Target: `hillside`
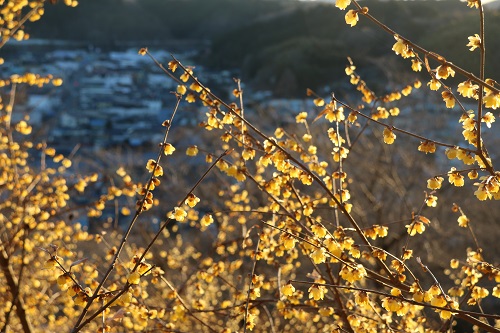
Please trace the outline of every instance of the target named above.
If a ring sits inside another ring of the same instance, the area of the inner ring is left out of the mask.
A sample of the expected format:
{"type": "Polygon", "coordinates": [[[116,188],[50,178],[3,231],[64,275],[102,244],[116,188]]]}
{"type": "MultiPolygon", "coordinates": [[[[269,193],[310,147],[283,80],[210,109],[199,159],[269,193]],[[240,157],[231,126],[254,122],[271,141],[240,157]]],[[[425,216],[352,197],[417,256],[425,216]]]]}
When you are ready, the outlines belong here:
{"type": "MultiPolygon", "coordinates": [[[[392,56],[391,47],[395,40],[389,35],[383,34],[370,22],[361,17],[359,25],[361,29],[352,29],[344,23],[344,13],[339,11],[330,4],[316,4],[302,7],[290,14],[271,20],[260,22],[231,31],[217,37],[214,41],[209,63],[213,66],[233,66],[243,69],[243,77],[264,88],[271,87],[284,80],[293,82],[288,87],[294,89],[293,94],[308,87],[317,87],[323,84],[332,84],[343,72],[347,55],[351,56],[360,68],[376,63],[380,69],[365,75],[376,80],[378,84],[385,85],[383,78],[390,81],[397,80],[397,77],[385,77],[384,66],[400,66],[406,63],[400,59],[392,56]]],[[[449,1],[429,2],[424,1],[412,2],[393,1],[389,2],[370,1],[369,5],[370,11],[383,22],[390,22],[391,27],[430,50],[440,53],[454,62],[472,71],[477,68],[477,55],[470,52],[463,52],[468,41],[467,37],[479,31],[479,24],[474,12],[461,3],[449,1]]],[[[487,15],[487,33],[494,36],[500,32],[500,19],[498,11],[489,11],[487,15]]],[[[490,59],[498,58],[499,40],[487,40],[490,59]]],[[[500,71],[500,63],[489,63],[487,67],[488,74],[500,71]]]]}
{"type": "MultiPolygon", "coordinates": [[[[393,37],[382,33],[368,20],[361,18],[358,29],[352,29],[344,23],[344,12],[335,9],[332,2],[313,2],[252,0],[248,1],[232,0],[145,0],[141,1],[104,0],[100,1],[84,1],[73,11],[62,5],[48,6],[45,21],[32,26],[30,33],[36,38],[82,40],[91,44],[111,48],[126,41],[129,45],[139,47],[149,43],[161,46],[169,41],[183,39],[212,41],[210,52],[204,52],[197,62],[215,69],[240,68],[243,80],[259,89],[268,89],[281,96],[301,96],[307,87],[316,89],[324,85],[335,86],[343,72],[347,55],[352,57],[367,80],[382,90],[388,82],[396,82],[401,78],[385,71],[386,67],[407,68],[406,61],[390,56],[393,37]],[[370,72],[362,71],[370,66],[370,72]]],[[[463,52],[468,41],[467,37],[479,31],[479,23],[475,13],[461,2],[446,0],[442,1],[366,1],[370,11],[383,22],[390,22],[390,27],[426,48],[437,52],[472,72],[478,68],[477,54],[469,52],[463,52]]],[[[493,37],[500,32],[500,11],[489,9],[486,16],[486,33],[493,37]]],[[[499,58],[500,43],[499,39],[488,39],[486,43],[489,59],[499,58]]],[[[500,62],[489,62],[487,66],[487,74],[500,72],[500,62]]]]}

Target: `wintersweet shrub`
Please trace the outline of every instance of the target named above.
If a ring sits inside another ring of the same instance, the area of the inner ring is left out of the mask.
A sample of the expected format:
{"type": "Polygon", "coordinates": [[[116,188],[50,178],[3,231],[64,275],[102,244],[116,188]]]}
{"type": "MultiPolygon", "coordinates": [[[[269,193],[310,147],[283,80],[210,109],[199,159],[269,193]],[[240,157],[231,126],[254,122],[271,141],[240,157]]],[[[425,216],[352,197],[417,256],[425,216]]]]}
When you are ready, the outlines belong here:
{"type": "MultiPolygon", "coordinates": [[[[145,183],[135,182],[124,167],[118,167],[105,193],[93,199],[90,189],[106,178],[101,174],[82,175],[71,173],[72,161],[45,144],[31,141],[29,118],[13,122],[16,89],[20,85],[62,84],[61,79],[33,74],[15,75],[1,81],[7,93],[1,106],[0,153],[2,157],[0,219],[1,331],[143,332],[441,332],[471,324],[474,331],[499,332],[500,272],[493,244],[483,241],[494,231],[494,221],[471,218],[484,208],[494,212],[495,199],[500,198],[500,176],[495,168],[491,144],[482,135],[496,124],[493,111],[500,107],[500,91],[495,81],[484,77],[485,55],[484,16],[481,1],[467,1],[467,5],[478,12],[481,29],[463,45],[479,54],[481,66],[478,74],[469,73],[438,54],[428,51],[380,22],[354,0],[337,0],[336,7],[346,11],[345,22],[353,27],[367,19],[394,37],[393,53],[406,59],[413,72],[427,71],[429,90],[440,92],[445,107],[460,110],[457,119],[463,138],[432,139],[431,122],[420,124],[417,132],[401,126],[404,98],[425,87],[419,79],[379,96],[359,75],[352,60],[348,59],[345,73],[359,94],[358,101],[347,103],[333,93],[328,99],[308,89],[312,107],[295,115],[295,122],[276,127],[265,118],[245,113],[244,92],[238,79],[230,102],[220,99],[196,77],[196,71],[174,57],[164,68],[145,47],[138,54],[147,56],[179,85],[171,97],[178,101],[169,119],[163,121],[164,135],[155,157],[144,162],[145,183]],[[197,130],[210,140],[186,148],[185,155],[195,157],[203,154],[207,168],[179,193],[176,204],[168,208],[157,198],[169,179],[164,170],[182,150],[169,141],[170,132],[176,130],[176,113],[182,111],[184,103],[199,103],[206,107],[206,118],[197,130]],[[72,210],[84,209],[90,217],[99,218],[107,205],[115,204],[130,220],[124,230],[108,227],[99,234],[90,234],[68,217],[72,210]],[[449,235],[464,235],[463,228],[471,238],[450,254],[442,250],[449,235]],[[86,195],[90,204],[77,208],[72,198],[86,195]],[[146,227],[153,216],[162,221],[157,229],[146,227]],[[458,76],[464,80],[455,88],[445,80],[458,76]],[[463,107],[465,99],[477,105],[472,111],[463,107]],[[444,228],[441,221],[456,221],[454,226],[444,228]],[[440,266],[448,254],[449,268],[440,266]],[[429,159],[434,154],[447,156],[443,159],[429,159]],[[127,197],[136,203],[129,207],[127,197]]],[[[10,1],[2,5],[2,46],[10,37],[24,39],[23,24],[42,15],[44,1],[10,1]]],[[[77,1],[64,1],[72,7],[77,1]]]]}

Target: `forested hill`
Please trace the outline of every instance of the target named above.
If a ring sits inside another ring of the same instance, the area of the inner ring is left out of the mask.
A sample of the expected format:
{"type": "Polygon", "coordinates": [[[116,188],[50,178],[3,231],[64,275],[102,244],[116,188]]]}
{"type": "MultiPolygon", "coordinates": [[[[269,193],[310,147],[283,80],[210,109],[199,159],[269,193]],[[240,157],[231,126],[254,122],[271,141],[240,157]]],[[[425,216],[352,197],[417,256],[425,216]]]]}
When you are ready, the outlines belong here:
{"type": "Polygon", "coordinates": [[[288,0],[274,1],[256,0],[124,0],[82,0],[76,8],[68,8],[60,2],[56,5],[47,5],[44,20],[36,23],[30,32],[37,38],[74,39],[86,40],[96,44],[129,41],[162,41],[172,39],[210,39],[219,34],[276,14],[283,13],[301,5],[299,1],[288,0]]]}
{"type": "MultiPolygon", "coordinates": [[[[314,87],[334,81],[343,73],[347,55],[351,56],[360,68],[371,68],[372,72],[364,74],[379,81],[387,75],[383,68],[389,61],[392,67],[404,64],[408,70],[407,62],[397,57],[393,58],[391,48],[395,40],[362,16],[357,26],[352,28],[345,24],[344,18],[345,12],[327,4],[319,4],[315,6],[304,6],[286,15],[248,25],[218,36],[213,42],[213,51],[209,60],[212,66],[233,66],[242,68],[245,77],[264,87],[284,83],[282,88],[303,91],[305,87],[314,87]]],[[[390,27],[427,49],[441,54],[451,61],[471,71],[478,72],[478,52],[471,52],[465,47],[468,42],[467,37],[479,32],[479,25],[477,11],[470,9],[463,3],[456,1],[364,1],[371,13],[384,22],[390,22],[390,27]]],[[[500,34],[500,18],[499,11],[486,11],[486,25],[487,35],[494,36],[500,34]]],[[[500,38],[490,38],[487,42],[488,59],[500,59],[500,38]]],[[[487,64],[487,73],[493,77],[500,73],[500,62],[492,61],[487,64]]],[[[389,80],[398,80],[393,75],[389,80]]]]}
{"type": "MultiPolygon", "coordinates": [[[[399,66],[403,60],[396,57],[389,57],[394,39],[363,17],[354,29],[346,25],[344,19],[345,11],[339,11],[332,3],[280,0],[85,0],[77,8],[71,9],[61,5],[47,6],[45,19],[33,25],[31,31],[32,37],[83,40],[93,44],[109,45],[126,41],[138,41],[138,47],[147,42],[160,42],[175,39],[201,39],[213,41],[210,53],[206,53],[198,60],[215,69],[233,67],[242,69],[243,79],[263,89],[272,88],[279,94],[293,94],[337,80],[343,71],[347,56],[351,56],[360,67],[373,69],[366,76],[378,79],[384,76],[384,60],[389,59],[395,63],[390,66],[399,66]]],[[[478,69],[477,52],[469,52],[465,46],[468,42],[467,37],[479,32],[478,12],[467,7],[465,3],[454,0],[436,1],[381,1],[367,0],[363,2],[377,18],[384,22],[390,22],[390,27],[429,50],[435,51],[471,71],[478,69]]],[[[500,11],[488,10],[486,14],[486,28],[488,36],[497,36],[500,32],[500,11]]],[[[490,38],[486,42],[489,59],[500,59],[500,38],[490,38]]],[[[500,62],[491,62],[487,64],[487,73],[494,77],[500,72],[500,62]]]]}

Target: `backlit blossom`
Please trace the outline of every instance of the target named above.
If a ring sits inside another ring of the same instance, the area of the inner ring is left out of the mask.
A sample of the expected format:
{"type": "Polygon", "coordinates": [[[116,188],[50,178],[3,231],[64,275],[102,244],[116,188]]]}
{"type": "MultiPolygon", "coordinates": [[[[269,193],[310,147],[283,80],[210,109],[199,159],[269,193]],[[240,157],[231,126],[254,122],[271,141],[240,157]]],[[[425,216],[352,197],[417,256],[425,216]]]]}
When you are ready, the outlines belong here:
{"type": "Polygon", "coordinates": [[[396,42],[393,46],[392,49],[397,55],[401,55],[404,58],[408,58],[412,56],[413,54],[409,47],[403,39],[399,38],[399,36],[395,35],[396,42]]]}
{"type": "Polygon", "coordinates": [[[127,278],[128,283],[133,284],[138,284],[140,280],[140,274],[136,271],[135,271],[130,274],[129,275],[127,278]]]}
{"type": "Polygon", "coordinates": [[[411,67],[413,71],[418,72],[420,72],[422,69],[422,63],[417,59],[412,59],[412,63],[411,67]]]}
{"type": "Polygon", "coordinates": [[[484,122],[488,128],[491,128],[491,125],[494,121],[495,123],[495,117],[491,112],[487,112],[481,119],[481,122],[484,122]]]}
{"type": "Polygon", "coordinates": [[[448,171],[449,182],[455,186],[460,187],[464,185],[464,176],[459,173],[460,172],[454,171],[456,170],[453,166],[450,171],[449,173],[448,171]]]}
{"type": "Polygon", "coordinates": [[[467,0],[467,6],[471,8],[479,8],[479,0],[467,0]]]}
{"type": "Polygon", "coordinates": [[[462,215],[457,219],[459,220],[457,220],[460,227],[467,227],[469,223],[469,220],[466,215],[462,215]]]}
{"type": "Polygon", "coordinates": [[[319,264],[325,262],[328,255],[327,256],[326,252],[324,248],[318,248],[310,254],[310,256],[315,264],[319,264]]]}
{"type": "Polygon", "coordinates": [[[428,188],[433,190],[441,188],[442,183],[444,179],[442,178],[444,177],[433,177],[427,181],[427,186],[428,188]]]}
{"type": "Polygon", "coordinates": [[[443,101],[445,101],[447,109],[448,108],[453,108],[455,105],[455,100],[454,96],[450,92],[446,90],[447,91],[443,91],[442,94],[443,101]]]}
{"type": "Polygon", "coordinates": [[[425,230],[426,228],[424,223],[420,221],[416,221],[406,226],[407,232],[410,236],[413,236],[417,234],[422,234],[425,230]]]}
{"type": "Polygon", "coordinates": [[[435,79],[431,79],[427,84],[431,90],[436,91],[441,87],[441,83],[437,80],[435,79]]]}
{"type": "Polygon", "coordinates": [[[477,98],[477,93],[479,86],[471,83],[470,79],[459,84],[457,89],[458,93],[464,97],[471,98],[477,98]]]}
{"type": "Polygon", "coordinates": [[[296,122],[299,123],[306,123],[307,113],[308,112],[300,112],[296,117],[296,122]]]}
{"type": "Polygon", "coordinates": [[[481,46],[481,39],[479,35],[477,34],[473,35],[475,36],[468,36],[469,42],[466,46],[471,48],[468,49],[471,51],[473,51],[481,46]]]}
{"type": "Polygon", "coordinates": [[[336,2],[335,6],[342,10],[344,10],[350,5],[351,1],[352,0],[336,0],[336,2]]]}
{"type": "Polygon", "coordinates": [[[185,201],[185,205],[186,203],[189,207],[193,208],[200,200],[197,196],[192,193],[190,193],[185,201]]]}
{"type": "Polygon", "coordinates": [[[174,211],[168,213],[168,218],[173,219],[180,222],[184,221],[187,215],[187,212],[183,209],[179,207],[176,207],[175,206],[174,211]]]}
{"type": "Polygon", "coordinates": [[[434,153],[436,150],[436,146],[433,142],[427,141],[423,142],[422,141],[418,148],[419,151],[427,153],[434,153]]]}
{"type": "Polygon", "coordinates": [[[425,200],[427,206],[430,207],[435,207],[437,206],[437,202],[438,198],[437,197],[433,195],[429,195],[425,200]]]}
{"type": "Polygon", "coordinates": [[[194,145],[195,146],[192,146],[188,147],[186,151],[186,155],[191,156],[196,156],[198,153],[198,147],[194,145]]]}
{"type": "Polygon", "coordinates": [[[292,296],[294,294],[295,290],[294,286],[290,283],[285,285],[281,288],[281,292],[286,296],[292,296]]]}
{"type": "Polygon", "coordinates": [[[345,22],[352,27],[354,27],[357,23],[359,21],[358,12],[355,10],[350,10],[346,13],[345,18],[345,22]]]}
{"type": "Polygon", "coordinates": [[[170,143],[166,143],[163,147],[163,151],[165,155],[169,155],[173,154],[174,150],[175,152],[175,147],[171,144],[170,143]]]}
{"type": "Polygon", "coordinates": [[[294,237],[287,233],[283,233],[282,235],[281,233],[280,239],[283,245],[283,246],[286,250],[290,250],[295,247],[295,245],[297,241],[294,237]]]}
{"type": "Polygon", "coordinates": [[[383,134],[384,142],[387,144],[393,144],[396,138],[396,134],[390,129],[389,128],[385,128],[383,132],[383,134]]]}
{"type": "Polygon", "coordinates": [[[447,79],[449,76],[454,77],[455,73],[455,71],[449,66],[445,64],[441,65],[436,68],[436,78],[439,79],[447,79]]]}
{"type": "Polygon", "coordinates": [[[343,107],[335,108],[331,103],[327,105],[327,109],[325,114],[325,118],[331,122],[335,122],[333,121],[339,122],[344,120],[345,118],[344,111],[343,107]]]}
{"type": "Polygon", "coordinates": [[[178,85],[176,90],[178,94],[182,95],[186,94],[187,90],[187,87],[184,85],[178,85]]]}
{"type": "Polygon", "coordinates": [[[485,107],[489,108],[496,109],[500,107],[500,94],[496,93],[489,93],[483,99],[485,107]]]}
{"type": "Polygon", "coordinates": [[[206,214],[208,215],[204,215],[200,222],[203,227],[207,227],[213,223],[214,221],[213,216],[210,214],[206,214]]]}

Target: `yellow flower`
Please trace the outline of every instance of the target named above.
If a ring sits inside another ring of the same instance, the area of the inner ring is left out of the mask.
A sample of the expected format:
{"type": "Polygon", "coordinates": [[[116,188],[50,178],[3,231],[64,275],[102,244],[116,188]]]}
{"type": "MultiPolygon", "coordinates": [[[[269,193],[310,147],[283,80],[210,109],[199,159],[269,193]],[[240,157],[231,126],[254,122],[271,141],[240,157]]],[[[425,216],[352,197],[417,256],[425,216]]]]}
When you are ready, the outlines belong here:
{"type": "Polygon", "coordinates": [[[446,90],[447,91],[443,91],[442,94],[443,101],[445,101],[447,109],[448,108],[453,108],[455,105],[455,100],[454,96],[450,92],[446,90]]]}
{"type": "Polygon", "coordinates": [[[350,113],[348,117],[348,121],[351,123],[353,123],[357,120],[357,116],[356,111],[355,113],[354,111],[350,113]]]}
{"type": "Polygon", "coordinates": [[[177,89],[177,93],[181,95],[182,95],[186,94],[187,90],[186,86],[184,85],[178,85],[176,91],[177,89]]]}
{"type": "Polygon", "coordinates": [[[174,211],[168,213],[168,218],[173,219],[180,222],[184,221],[187,215],[187,212],[183,209],[179,207],[176,207],[175,206],[174,211]]]}
{"type": "Polygon", "coordinates": [[[165,155],[169,155],[174,154],[172,153],[176,150],[175,148],[172,144],[168,143],[166,143],[163,147],[163,151],[165,155]]]}
{"type": "Polygon", "coordinates": [[[464,97],[471,98],[477,98],[477,94],[479,86],[471,83],[470,79],[459,84],[457,89],[458,93],[464,97]]]}
{"type": "MultiPolygon", "coordinates": [[[[485,184],[479,184],[479,185],[478,189],[474,192],[474,195],[479,199],[477,200],[483,201],[492,197],[492,194],[488,191],[484,185],[485,184]]],[[[477,184],[476,182],[475,186],[477,184]]]]}
{"type": "Polygon", "coordinates": [[[150,173],[154,171],[155,167],[157,164],[155,160],[151,159],[149,159],[147,163],[146,168],[150,173]]]}
{"type": "Polygon", "coordinates": [[[469,117],[463,120],[462,127],[466,130],[471,131],[475,129],[476,122],[474,119],[474,114],[469,114],[469,117]]]}
{"type": "Polygon", "coordinates": [[[61,274],[57,279],[57,283],[61,289],[64,289],[68,286],[66,285],[72,282],[71,276],[70,278],[69,274],[61,274]]]}
{"type": "Polygon", "coordinates": [[[87,303],[88,299],[88,295],[85,293],[80,291],[77,295],[75,299],[74,300],[75,305],[82,306],[83,306],[87,303]]]}
{"type": "Polygon", "coordinates": [[[402,309],[403,307],[403,305],[401,301],[396,298],[392,297],[387,297],[382,300],[382,305],[387,311],[392,312],[396,312],[402,309]]]}
{"type": "Polygon", "coordinates": [[[431,90],[436,91],[441,87],[441,83],[437,80],[433,78],[427,84],[431,90]]]}
{"type": "Polygon", "coordinates": [[[385,142],[387,144],[393,144],[396,138],[396,136],[392,130],[386,127],[383,132],[384,143],[385,142]]]}
{"type": "Polygon", "coordinates": [[[407,85],[406,87],[402,89],[401,93],[403,94],[401,95],[407,96],[411,93],[412,89],[412,86],[411,85],[407,85]]]}
{"type": "Polygon", "coordinates": [[[281,292],[286,296],[292,296],[294,294],[295,290],[294,286],[290,283],[285,285],[281,288],[281,292]]]}
{"type": "Polygon", "coordinates": [[[315,224],[311,226],[311,230],[316,236],[320,238],[324,238],[327,234],[327,230],[322,226],[318,224],[315,224]]]}
{"type": "Polygon", "coordinates": [[[189,74],[192,74],[192,70],[188,70],[184,72],[180,77],[181,81],[186,82],[189,80],[190,76],[189,74]]]}
{"type": "Polygon", "coordinates": [[[336,0],[336,2],[335,6],[342,10],[344,10],[350,5],[351,1],[352,0],[336,0]]]}
{"type": "Polygon", "coordinates": [[[418,72],[420,72],[422,69],[422,62],[421,62],[417,59],[412,59],[412,63],[411,67],[413,71],[418,72]]]}
{"type": "Polygon", "coordinates": [[[455,72],[451,67],[446,64],[445,64],[438,66],[436,69],[436,78],[439,79],[446,79],[450,76],[454,77],[455,73],[455,72]]]}
{"type": "MultiPolygon", "coordinates": [[[[356,270],[356,268],[352,268],[349,266],[345,266],[341,269],[340,274],[340,276],[345,280],[351,283],[356,282],[354,281],[360,280],[359,275],[354,273],[354,270],[356,270]]],[[[364,266],[363,268],[360,264],[358,264],[358,268],[361,267],[364,271],[364,266]]],[[[365,270],[365,274],[366,276],[366,272],[365,270]]]]}
{"type": "Polygon", "coordinates": [[[453,159],[457,158],[459,151],[459,149],[455,147],[451,148],[447,148],[445,151],[445,153],[448,159],[453,159]]]}
{"type": "Polygon", "coordinates": [[[242,156],[244,160],[250,160],[254,158],[256,153],[255,149],[249,148],[248,147],[244,149],[242,153],[242,156]]]}
{"type": "Polygon", "coordinates": [[[462,215],[457,219],[459,220],[457,220],[460,227],[464,227],[464,228],[468,226],[469,222],[469,220],[466,215],[462,215]]]}
{"type": "Polygon", "coordinates": [[[437,206],[437,202],[438,198],[437,197],[433,195],[429,195],[426,199],[425,201],[428,207],[435,207],[437,206]]]}
{"type": "Polygon", "coordinates": [[[77,191],[81,193],[84,192],[85,189],[87,185],[87,183],[84,179],[80,179],[74,186],[77,191]]]}
{"type": "Polygon", "coordinates": [[[342,158],[343,159],[347,158],[349,151],[349,149],[342,147],[334,147],[332,152],[333,158],[335,162],[339,162],[342,158]]]}
{"type": "Polygon", "coordinates": [[[299,123],[306,123],[307,113],[308,112],[303,112],[299,113],[296,117],[296,122],[299,123]]]}
{"type": "Polygon", "coordinates": [[[468,172],[468,175],[469,179],[474,179],[478,178],[478,174],[477,170],[472,170],[468,172]]]}
{"type": "Polygon", "coordinates": [[[63,84],[63,80],[60,78],[56,78],[52,80],[52,84],[55,86],[61,86],[63,84]]]}
{"type": "Polygon", "coordinates": [[[356,68],[354,65],[348,65],[347,67],[346,65],[345,71],[346,75],[352,75],[354,72],[356,68]]]}
{"type": "Polygon", "coordinates": [[[148,50],[146,49],[148,48],[141,48],[138,52],[138,54],[142,56],[146,55],[148,50]]]}
{"type": "Polygon", "coordinates": [[[168,67],[170,71],[175,72],[176,68],[177,70],[178,64],[176,61],[173,60],[168,63],[168,67]]]}
{"type": "Polygon", "coordinates": [[[396,35],[394,36],[397,42],[393,45],[392,49],[397,55],[401,55],[403,58],[407,58],[412,57],[413,53],[408,46],[404,40],[398,37],[400,36],[396,35]]]}
{"type": "Polygon", "coordinates": [[[130,215],[131,212],[129,208],[126,207],[122,207],[120,212],[121,212],[122,215],[126,216],[130,215]]]}
{"type": "Polygon", "coordinates": [[[494,121],[495,123],[495,117],[491,112],[487,112],[481,119],[481,122],[485,122],[486,126],[489,128],[491,128],[491,125],[494,121]]]}
{"type": "Polygon", "coordinates": [[[421,234],[425,231],[426,228],[424,223],[420,221],[416,221],[406,226],[405,226],[409,235],[412,236],[416,235],[416,233],[421,234]]]}
{"type": "Polygon", "coordinates": [[[472,298],[479,299],[485,298],[489,295],[489,291],[483,287],[475,286],[472,291],[471,296],[472,298]]]}
{"type": "Polygon", "coordinates": [[[345,22],[352,27],[354,27],[357,23],[359,21],[358,12],[357,10],[349,10],[345,15],[345,22]]]}
{"type": "Polygon", "coordinates": [[[418,148],[419,151],[427,153],[433,153],[436,151],[436,147],[434,143],[429,141],[424,141],[426,142],[421,142],[421,143],[418,148]]]}
{"type": "Polygon", "coordinates": [[[339,107],[338,109],[335,109],[333,105],[331,103],[326,107],[328,108],[322,112],[326,111],[325,118],[331,122],[340,122],[344,120],[345,118],[344,111],[343,107],[339,107]]]}
{"type": "Polygon", "coordinates": [[[476,7],[474,8],[479,8],[479,0],[467,0],[467,6],[471,8],[476,7]]]}
{"type": "Polygon", "coordinates": [[[197,196],[192,193],[190,193],[185,201],[185,204],[192,208],[199,202],[200,202],[200,200],[197,196]]]}
{"type": "Polygon", "coordinates": [[[127,278],[128,283],[133,284],[138,284],[140,280],[141,275],[136,271],[135,271],[130,274],[129,275],[127,278]]]}
{"type": "Polygon", "coordinates": [[[495,297],[500,298],[500,286],[495,286],[492,291],[492,295],[495,297]]]}
{"type": "Polygon", "coordinates": [[[275,131],[274,134],[277,139],[278,139],[282,138],[284,134],[284,130],[283,129],[278,127],[275,131]]]}
{"type": "Polygon", "coordinates": [[[286,250],[290,250],[294,248],[297,241],[294,237],[287,233],[283,233],[282,235],[281,233],[280,239],[283,245],[283,246],[286,250]]]}
{"type": "Polygon", "coordinates": [[[449,178],[449,182],[455,186],[460,187],[464,185],[464,176],[460,174],[461,173],[454,171],[456,170],[453,166],[450,171],[448,173],[449,178]]]}
{"type": "Polygon", "coordinates": [[[365,291],[360,291],[356,293],[355,298],[355,303],[358,305],[363,307],[368,306],[369,309],[369,304],[370,304],[369,300],[368,295],[365,291]]]}
{"type": "Polygon", "coordinates": [[[328,255],[327,256],[326,252],[324,248],[317,248],[315,251],[310,254],[310,256],[315,264],[319,264],[325,262],[328,255]]]}
{"type": "Polygon", "coordinates": [[[475,36],[468,36],[469,42],[466,46],[471,48],[468,50],[472,51],[481,46],[481,39],[479,35],[477,34],[473,35],[475,36]]]}
{"type": "Polygon", "coordinates": [[[207,227],[213,223],[214,221],[214,220],[211,214],[207,214],[203,216],[203,217],[200,221],[200,222],[203,227],[207,227]]]}
{"type": "Polygon", "coordinates": [[[484,98],[484,103],[485,107],[489,108],[496,109],[500,107],[500,94],[496,93],[497,94],[492,93],[488,93],[484,98]]]}
{"type": "Polygon", "coordinates": [[[315,98],[313,102],[316,106],[320,107],[324,106],[325,102],[324,99],[320,98],[316,98],[316,100],[315,98]]]}
{"type": "Polygon", "coordinates": [[[198,149],[196,145],[194,145],[189,147],[188,147],[186,151],[186,155],[191,156],[196,156],[198,153],[198,149]]]}
{"type": "Polygon", "coordinates": [[[324,298],[324,296],[327,291],[327,290],[324,286],[320,286],[316,284],[314,284],[308,289],[309,293],[309,297],[310,299],[319,300],[323,300],[324,298]]]}
{"type": "Polygon", "coordinates": [[[392,116],[398,116],[400,113],[400,109],[396,107],[394,107],[390,109],[389,112],[391,115],[392,116]]]}
{"type": "Polygon", "coordinates": [[[26,121],[22,120],[18,123],[17,123],[15,127],[16,131],[20,133],[20,134],[27,135],[31,133],[32,132],[32,128],[26,121]]]}

